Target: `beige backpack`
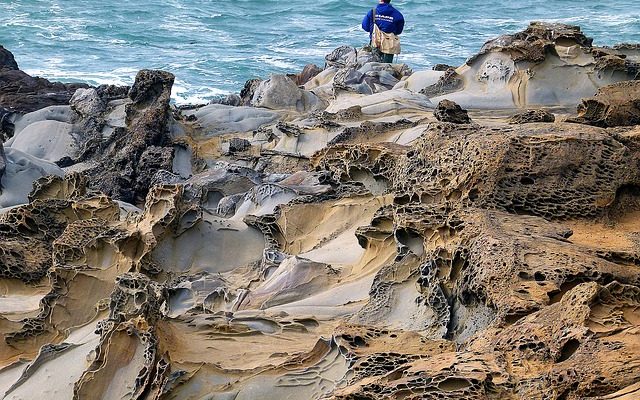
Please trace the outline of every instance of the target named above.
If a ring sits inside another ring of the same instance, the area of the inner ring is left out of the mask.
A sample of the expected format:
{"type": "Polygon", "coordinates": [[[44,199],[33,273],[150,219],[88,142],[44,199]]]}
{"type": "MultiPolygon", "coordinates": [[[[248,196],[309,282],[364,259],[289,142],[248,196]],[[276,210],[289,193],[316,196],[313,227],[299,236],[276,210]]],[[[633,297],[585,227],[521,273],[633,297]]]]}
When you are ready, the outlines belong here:
{"type": "Polygon", "coordinates": [[[373,24],[372,45],[383,53],[388,54],[400,54],[401,52],[400,38],[393,33],[386,33],[380,30],[376,23],[376,13],[374,7],[373,12],[373,24]]]}

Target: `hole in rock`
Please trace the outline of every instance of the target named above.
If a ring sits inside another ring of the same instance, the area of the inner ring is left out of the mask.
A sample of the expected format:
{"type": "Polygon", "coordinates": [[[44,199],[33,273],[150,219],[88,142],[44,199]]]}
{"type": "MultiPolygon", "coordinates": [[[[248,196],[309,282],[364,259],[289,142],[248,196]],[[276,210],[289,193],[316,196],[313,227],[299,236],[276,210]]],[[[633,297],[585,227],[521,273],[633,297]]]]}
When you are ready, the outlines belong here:
{"type": "Polygon", "coordinates": [[[469,191],[468,198],[473,202],[477,200],[479,196],[479,190],[474,188],[469,191]]]}
{"type": "Polygon", "coordinates": [[[413,231],[405,229],[400,229],[396,231],[396,237],[399,243],[409,248],[412,253],[420,257],[424,252],[424,240],[422,236],[413,231]]]}
{"type": "Polygon", "coordinates": [[[520,179],[520,183],[524,185],[533,185],[535,182],[536,181],[532,178],[527,176],[525,176],[520,179]]]}
{"type": "Polygon", "coordinates": [[[565,361],[571,357],[578,349],[581,343],[578,340],[574,339],[570,339],[562,347],[560,356],[557,362],[561,362],[565,361]]]}
{"type": "Polygon", "coordinates": [[[443,391],[455,391],[467,388],[471,386],[470,382],[464,379],[458,378],[448,378],[438,384],[438,388],[443,391]]]}
{"type": "Polygon", "coordinates": [[[219,204],[220,200],[224,197],[222,193],[218,191],[209,191],[207,194],[207,198],[205,208],[209,210],[214,212],[216,211],[219,204]]]}
{"type": "Polygon", "coordinates": [[[354,181],[362,183],[366,189],[370,191],[374,195],[381,195],[388,191],[389,184],[388,180],[383,177],[377,176],[365,169],[359,168],[351,168],[349,171],[349,177],[354,181]]]}

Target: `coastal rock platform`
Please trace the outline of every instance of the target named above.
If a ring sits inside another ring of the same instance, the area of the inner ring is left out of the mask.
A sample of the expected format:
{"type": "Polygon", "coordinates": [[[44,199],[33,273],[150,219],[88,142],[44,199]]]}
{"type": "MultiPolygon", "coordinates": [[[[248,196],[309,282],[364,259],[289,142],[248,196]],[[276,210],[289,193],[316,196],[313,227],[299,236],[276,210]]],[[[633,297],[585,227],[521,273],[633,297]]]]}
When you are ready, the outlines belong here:
{"type": "MultiPolygon", "coordinates": [[[[414,72],[405,65],[385,65],[363,49],[340,47],[326,57],[326,68],[308,67],[301,74],[277,75],[246,83],[244,91],[222,104],[176,108],[169,100],[175,77],[166,71],[140,70],[132,87],[64,88],[66,98],[51,104],[28,97],[14,102],[11,88],[0,85],[1,129],[5,138],[0,155],[0,399],[339,399],[343,400],[422,399],[636,399],[640,397],[640,127],[638,118],[637,52],[630,45],[600,49],[575,26],[535,22],[522,32],[491,40],[461,67],[414,72]]],[[[6,71],[19,71],[12,54],[0,46],[0,83],[6,71]]]]}

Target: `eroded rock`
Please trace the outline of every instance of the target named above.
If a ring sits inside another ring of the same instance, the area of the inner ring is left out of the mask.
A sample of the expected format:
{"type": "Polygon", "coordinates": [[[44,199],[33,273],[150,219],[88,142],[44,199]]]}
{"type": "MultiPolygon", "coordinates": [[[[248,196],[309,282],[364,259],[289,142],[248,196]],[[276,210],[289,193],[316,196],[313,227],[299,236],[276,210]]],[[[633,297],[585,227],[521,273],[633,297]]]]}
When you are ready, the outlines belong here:
{"type": "Polygon", "coordinates": [[[555,115],[548,111],[541,109],[532,109],[522,112],[518,113],[509,118],[508,124],[540,123],[545,122],[550,123],[555,122],[555,115]]]}
{"type": "Polygon", "coordinates": [[[640,124],[640,81],[625,81],[600,88],[596,93],[594,97],[583,99],[581,103],[578,107],[578,116],[569,121],[575,122],[604,127],[609,127],[635,125],[640,124]]]}
{"type": "Polygon", "coordinates": [[[459,124],[466,124],[471,123],[471,119],[469,118],[467,110],[462,109],[459,105],[454,102],[447,100],[443,100],[439,102],[434,111],[434,116],[438,121],[459,124]]]}

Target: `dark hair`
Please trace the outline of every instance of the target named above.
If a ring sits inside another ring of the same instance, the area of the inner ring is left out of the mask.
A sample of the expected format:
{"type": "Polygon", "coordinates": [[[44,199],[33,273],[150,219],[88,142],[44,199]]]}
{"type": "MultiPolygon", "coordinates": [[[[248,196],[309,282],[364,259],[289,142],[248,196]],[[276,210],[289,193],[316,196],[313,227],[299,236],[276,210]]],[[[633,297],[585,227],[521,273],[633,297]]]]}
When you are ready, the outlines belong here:
{"type": "Polygon", "coordinates": [[[383,2],[387,4],[391,2],[391,0],[383,0],[383,2]]]}

